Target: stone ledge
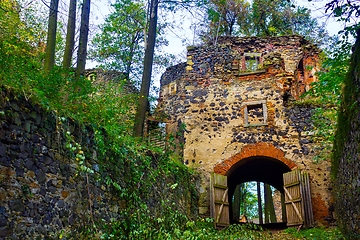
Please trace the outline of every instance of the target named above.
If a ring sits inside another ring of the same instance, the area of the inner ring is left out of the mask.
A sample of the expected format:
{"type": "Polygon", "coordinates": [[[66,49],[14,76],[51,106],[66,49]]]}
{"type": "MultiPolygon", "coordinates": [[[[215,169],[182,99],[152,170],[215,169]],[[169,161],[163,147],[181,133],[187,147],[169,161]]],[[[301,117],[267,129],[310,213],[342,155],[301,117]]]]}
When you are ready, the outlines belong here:
{"type": "Polygon", "coordinates": [[[235,75],[239,76],[251,75],[264,73],[267,71],[264,69],[260,69],[262,70],[258,70],[249,72],[240,72],[235,75]]]}

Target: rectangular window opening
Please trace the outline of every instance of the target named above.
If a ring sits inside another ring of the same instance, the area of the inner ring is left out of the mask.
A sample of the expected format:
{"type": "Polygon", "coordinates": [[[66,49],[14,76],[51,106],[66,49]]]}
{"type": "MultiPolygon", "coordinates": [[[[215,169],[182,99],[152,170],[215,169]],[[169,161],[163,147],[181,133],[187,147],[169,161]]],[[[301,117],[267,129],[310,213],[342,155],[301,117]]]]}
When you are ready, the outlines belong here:
{"type": "Polygon", "coordinates": [[[244,118],[245,126],[245,127],[256,126],[260,126],[267,125],[267,111],[266,102],[267,101],[263,100],[261,101],[257,101],[245,103],[244,114],[245,120],[244,118]]]}
{"type": "Polygon", "coordinates": [[[171,95],[175,95],[177,91],[177,87],[175,82],[173,82],[169,84],[169,94],[171,95]]]}
{"type": "Polygon", "coordinates": [[[246,57],[245,59],[246,69],[247,71],[251,71],[252,72],[258,70],[259,60],[259,58],[255,57],[246,57]]]}
{"type": "Polygon", "coordinates": [[[243,71],[248,72],[255,72],[262,69],[261,58],[261,53],[244,53],[244,60],[243,71]]]}

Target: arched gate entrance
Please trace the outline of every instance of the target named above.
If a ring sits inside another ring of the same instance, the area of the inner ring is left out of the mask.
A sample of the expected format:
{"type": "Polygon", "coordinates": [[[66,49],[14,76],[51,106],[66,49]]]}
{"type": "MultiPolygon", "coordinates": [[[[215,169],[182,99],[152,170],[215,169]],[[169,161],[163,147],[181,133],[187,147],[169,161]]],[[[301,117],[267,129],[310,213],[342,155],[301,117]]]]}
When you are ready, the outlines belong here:
{"type": "MultiPolygon", "coordinates": [[[[304,173],[297,169],[296,164],[290,160],[284,157],[284,152],[269,144],[263,142],[243,147],[242,151],[236,155],[215,166],[214,173],[211,178],[211,213],[215,220],[215,227],[219,228],[224,227],[231,223],[237,222],[239,218],[238,215],[239,209],[237,205],[237,192],[240,184],[248,182],[258,182],[258,199],[261,199],[259,188],[259,182],[264,183],[264,193],[266,184],[270,185],[281,193],[282,221],[287,223],[288,226],[299,225],[311,226],[313,223],[310,190],[308,174],[304,173]]],[[[262,224],[262,213],[261,200],[259,200],[259,223],[262,224]]]]}

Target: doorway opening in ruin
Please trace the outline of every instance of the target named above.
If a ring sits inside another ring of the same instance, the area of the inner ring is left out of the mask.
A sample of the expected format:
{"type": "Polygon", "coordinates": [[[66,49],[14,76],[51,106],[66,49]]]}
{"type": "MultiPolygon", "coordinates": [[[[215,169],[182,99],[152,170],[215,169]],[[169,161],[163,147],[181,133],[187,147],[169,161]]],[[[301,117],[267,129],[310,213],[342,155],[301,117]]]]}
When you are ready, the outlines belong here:
{"type": "Polygon", "coordinates": [[[256,201],[260,199],[256,210],[258,217],[252,216],[254,223],[262,224],[266,227],[290,226],[295,226],[312,227],[314,222],[311,199],[310,182],[309,174],[305,171],[298,169],[295,163],[285,157],[283,152],[270,144],[262,143],[244,146],[241,152],[227,159],[216,165],[210,179],[210,209],[211,215],[214,219],[214,226],[219,229],[227,226],[232,223],[246,220],[240,215],[245,211],[243,206],[245,202],[241,202],[241,190],[248,190],[255,194],[256,201]]]}
{"type": "Polygon", "coordinates": [[[235,188],[232,199],[230,201],[232,206],[230,215],[232,223],[252,223],[266,226],[285,227],[286,223],[286,214],[284,200],[284,195],[279,190],[268,184],[261,182],[251,181],[253,182],[246,182],[238,184],[235,188]]]}
{"type": "Polygon", "coordinates": [[[244,222],[247,217],[247,222],[251,222],[262,225],[266,224],[286,226],[286,216],[283,184],[284,186],[283,174],[292,170],[282,162],[276,159],[268,157],[262,157],[256,156],[243,159],[232,166],[227,173],[227,178],[229,191],[228,195],[229,203],[229,211],[230,223],[244,222]]]}

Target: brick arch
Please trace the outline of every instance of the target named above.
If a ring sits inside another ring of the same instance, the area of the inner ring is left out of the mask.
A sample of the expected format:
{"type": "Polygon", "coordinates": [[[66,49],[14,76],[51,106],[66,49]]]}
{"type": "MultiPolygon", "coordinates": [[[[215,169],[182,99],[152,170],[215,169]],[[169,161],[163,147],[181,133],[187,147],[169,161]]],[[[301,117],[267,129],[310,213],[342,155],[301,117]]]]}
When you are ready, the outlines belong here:
{"type": "Polygon", "coordinates": [[[222,175],[226,175],[230,168],[240,161],[247,158],[252,157],[267,157],[275,159],[280,161],[287,166],[292,170],[298,166],[292,161],[284,157],[285,153],[281,150],[277,148],[273,145],[269,143],[260,142],[253,144],[247,145],[242,148],[241,152],[229,158],[218,164],[214,168],[214,172],[222,175]]]}

